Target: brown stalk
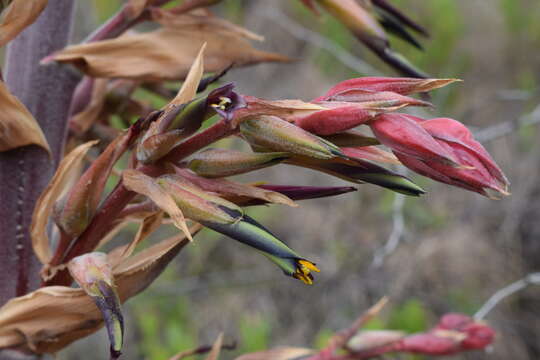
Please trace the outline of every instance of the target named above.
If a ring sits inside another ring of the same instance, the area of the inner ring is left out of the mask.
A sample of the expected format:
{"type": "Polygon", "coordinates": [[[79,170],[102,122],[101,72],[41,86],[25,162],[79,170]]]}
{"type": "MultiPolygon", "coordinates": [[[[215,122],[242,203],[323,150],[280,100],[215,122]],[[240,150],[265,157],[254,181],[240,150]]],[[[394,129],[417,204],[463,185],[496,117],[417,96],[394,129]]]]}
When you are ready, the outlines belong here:
{"type": "MultiPolygon", "coordinates": [[[[36,22],[21,33],[9,44],[6,57],[5,78],[8,87],[37,119],[42,130],[50,145],[52,157],[44,150],[36,146],[27,146],[0,153],[0,201],[3,205],[0,209],[0,244],[0,305],[15,296],[24,294],[39,286],[39,271],[40,265],[32,250],[29,231],[34,204],[51,177],[63,152],[67,115],[72,92],[75,85],[79,78],[75,77],[64,68],[56,65],[45,67],[38,66],[39,60],[44,56],[65,46],[70,36],[71,20],[73,1],[69,0],[51,1],[36,22]]],[[[1,357],[8,360],[12,357],[1,357]]]]}

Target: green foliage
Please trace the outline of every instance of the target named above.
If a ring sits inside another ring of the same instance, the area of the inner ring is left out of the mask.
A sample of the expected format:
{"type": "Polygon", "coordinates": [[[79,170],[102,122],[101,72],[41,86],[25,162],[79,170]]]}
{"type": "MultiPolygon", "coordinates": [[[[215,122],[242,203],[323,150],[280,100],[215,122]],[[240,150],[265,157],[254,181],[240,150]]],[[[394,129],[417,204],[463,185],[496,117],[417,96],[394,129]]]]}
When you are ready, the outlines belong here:
{"type": "Polygon", "coordinates": [[[159,300],[150,296],[142,295],[134,301],[133,307],[137,318],[138,326],[142,333],[140,346],[145,358],[156,360],[164,360],[169,358],[180,351],[197,347],[198,343],[196,326],[190,312],[191,307],[189,302],[186,298],[170,297],[159,300]]]}
{"type": "Polygon", "coordinates": [[[316,349],[321,349],[327,346],[328,342],[330,339],[334,334],[334,332],[329,329],[325,328],[321,328],[317,333],[313,341],[313,347],[316,349]]]}
{"type": "Polygon", "coordinates": [[[398,307],[394,307],[391,313],[388,321],[387,328],[391,329],[402,330],[409,333],[412,333],[424,331],[428,326],[427,315],[422,304],[419,300],[411,299],[406,302],[402,305],[398,307]]]}
{"type": "Polygon", "coordinates": [[[240,353],[248,353],[263,350],[268,348],[271,334],[271,326],[269,321],[260,314],[255,316],[253,315],[247,314],[240,320],[240,353]]]}

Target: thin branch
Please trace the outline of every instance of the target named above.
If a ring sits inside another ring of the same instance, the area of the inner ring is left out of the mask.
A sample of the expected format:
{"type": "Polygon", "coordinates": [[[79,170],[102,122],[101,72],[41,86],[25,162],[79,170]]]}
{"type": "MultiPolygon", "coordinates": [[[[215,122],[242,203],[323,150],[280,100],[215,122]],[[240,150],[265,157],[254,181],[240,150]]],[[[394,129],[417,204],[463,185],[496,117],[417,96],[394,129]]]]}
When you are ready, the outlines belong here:
{"type": "Polygon", "coordinates": [[[525,289],[531,285],[540,285],[540,272],[537,272],[529,274],[523,278],[505,287],[500,289],[491,296],[474,315],[475,322],[481,320],[491,311],[503,300],[508,297],[520,291],[525,289]]]}
{"type": "Polygon", "coordinates": [[[532,112],[521,117],[516,120],[507,121],[479,130],[475,132],[475,136],[478,141],[485,143],[499,138],[507,135],[523,127],[531,125],[540,123],[540,103],[532,112]]]}
{"type": "Polygon", "coordinates": [[[282,12],[271,6],[268,6],[261,11],[261,15],[279,25],[294,37],[322,49],[327,51],[347,67],[356,72],[373,76],[381,76],[382,73],[349,52],[329,39],[319,34],[300,25],[286,15],[282,12]]]}
{"type": "Polygon", "coordinates": [[[405,200],[405,196],[401,194],[396,194],[394,198],[393,207],[393,226],[392,231],[385,245],[374,252],[373,260],[370,266],[373,268],[378,268],[382,266],[386,257],[395,251],[403,238],[406,229],[404,220],[403,211],[405,200]]]}
{"type": "Polygon", "coordinates": [[[388,297],[383,297],[374,305],[365,312],[349,327],[338,332],[333,336],[330,339],[327,346],[318,353],[306,359],[307,360],[324,360],[333,359],[335,352],[344,347],[351,338],[358,333],[359,329],[362,327],[374,317],[377,316],[388,301],[388,297]]]}

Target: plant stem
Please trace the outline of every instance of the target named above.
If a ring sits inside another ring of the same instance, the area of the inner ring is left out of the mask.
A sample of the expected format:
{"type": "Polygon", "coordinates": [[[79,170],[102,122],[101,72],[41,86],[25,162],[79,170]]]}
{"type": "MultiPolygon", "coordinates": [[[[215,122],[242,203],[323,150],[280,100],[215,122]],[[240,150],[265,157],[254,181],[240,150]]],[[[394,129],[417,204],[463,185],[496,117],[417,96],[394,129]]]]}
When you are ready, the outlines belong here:
{"type": "MultiPolygon", "coordinates": [[[[76,239],[71,247],[64,256],[53,255],[57,262],[49,264],[53,267],[67,262],[75,257],[94,250],[99,243],[101,239],[111,228],[114,222],[136,194],[125,188],[120,182],[110,194],[106,198],[99,210],[86,230],[76,239]]],[[[225,137],[235,132],[235,130],[230,128],[230,124],[224,120],[220,120],[219,122],[187,139],[176,148],[160,162],[164,163],[167,162],[179,161],[212,143],[225,137]]],[[[64,270],[60,270],[55,276],[46,283],[46,285],[69,285],[72,281],[68,272],[64,270]]],[[[139,167],[138,170],[150,176],[158,176],[165,172],[165,166],[155,166],[149,165],[139,167]]]]}
{"type": "Polygon", "coordinates": [[[33,253],[29,231],[35,201],[49,181],[62,155],[65,140],[67,115],[73,89],[79,79],[65,68],[54,64],[46,67],[40,66],[39,61],[45,56],[64,47],[70,38],[72,17],[74,5],[72,0],[52,0],[34,24],[23,31],[8,47],[5,76],[6,83],[11,92],[21,100],[38,121],[50,145],[52,152],[52,158],[42,149],[36,146],[27,146],[0,153],[0,225],[0,306],[12,297],[23,295],[40,285],[39,271],[41,266],[33,253]]]}

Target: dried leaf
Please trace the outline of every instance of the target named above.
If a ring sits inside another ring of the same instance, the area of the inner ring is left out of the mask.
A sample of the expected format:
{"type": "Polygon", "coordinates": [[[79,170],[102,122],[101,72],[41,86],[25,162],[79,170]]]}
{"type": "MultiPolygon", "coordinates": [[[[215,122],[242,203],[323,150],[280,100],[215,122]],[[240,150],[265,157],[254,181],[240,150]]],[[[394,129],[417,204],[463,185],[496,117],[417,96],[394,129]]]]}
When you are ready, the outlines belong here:
{"type": "Polygon", "coordinates": [[[220,333],[216,340],[212,346],[212,348],[205,360],[218,360],[221,349],[223,342],[223,333],[220,333]]]}
{"type": "Polygon", "coordinates": [[[110,175],[115,164],[137,137],[141,130],[141,123],[136,123],[129,128],[129,130],[120,135],[111,143],[107,147],[97,158],[84,173],[65,199],[60,203],[56,203],[59,209],[55,215],[56,224],[67,234],[73,238],[81,234],[86,228],[90,222],[97,208],[102,197],[106,182],[110,175]]]}
{"type": "Polygon", "coordinates": [[[204,65],[203,58],[205,49],[207,45],[205,42],[201,47],[198,54],[193,62],[184,82],[178,93],[175,97],[170,103],[170,105],[179,105],[184,104],[192,100],[196,95],[198,86],[202,78],[204,71],[204,65]]]}
{"type": "Polygon", "coordinates": [[[318,111],[327,110],[325,107],[312,103],[304,102],[300,100],[293,99],[279,100],[265,100],[250,96],[243,96],[248,106],[244,109],[238,111],[235,117],[235,123],[237,124],[242,121],[243,118],[247,116],[262,115],[272,115],[286,119],[293,118],[298,116],[311,114],[318,111]]]}
{"type": "MultiPolygon", "coordinates": [[[[13,298],[0,309],[0,349],[12,347],[20,347],[34,351],[40,354],[57,352],[76,340],[85,337],[101,328],[103,324],[99,310],[82,289],[59,286],[51,286],[39,289],[22,297],[13,298]]],[[[146,289],[161,273],[168,264],[188,242],[186,238],[180,235],[163,241],[142,251],[127,259],[113,271],[120,300],[122,303],[146,289]]],[[[196,226],[191,229],[193,234],[197,233],[202,227],[196,226]]]]}
{"type": "Polygon", "coordinates": [[[44,264],[48,263],[51,257],[51,251],[47,234],[47,225],[55,203],[65,190],[67,184],[71,179],[73,174],[78,172],[85,156],[91,146],[95,145],[99,141],[90,141],[77,147],[73,150],[61,161],[55,174],[37,201],[32,218],[32,222],[30,230],[34,252],[40,261],[44,264]]]}
{"type": "Polygon", "coordinates": [[[122,254],[122,257],[125,258],[129,257],[134,251],[136,246],[142,242],[145,239],[161,225],[163,220],[163,213],[161,211],[157,213],[149,216],[143,220],[135,237],[129,244],[122,254]]]}
{"type": "Polygon", "coordinates": [[[298,206],[297,204],[286,196],[277,192],[264,189],[254,186],[231,181],[224,179],[206,179],[196,175],[184,169],[177,168],[176,172],[204,190],[216,193],[224,197],[232,200],[233,198],[242,197],[246,200],[258,199],[268,203],[282,204],[294,207],[298,206]]]}
{"type": "Polygon", "coordinates": [[[5,151],[19,147],[34,144],[40,146],[50,153],[49,145],[39,125],[33,116],[23,104],[14,96],[10,93],[4,82],[0,81],[0,107],[2,110],[0,117],[0,152],[5,151]]]}
{"type": "Polygon", "coordinates": [[[243,37],[250,40],[260,41],[264,41],[264,37],[239,26],[215,16],[201,16],[190,14],[178,15],[170,11],[165,10],[161,8],[152,8],[151,13],[152,19],[165,27],[182,27],[190,24],[195,25],[202,23],[207,24],[210,26],[222,27],[243,37]]]}
{"type": "Polygon", "coordinates": [[[150,81],[175,80],[180,80],[185,78],[202,45],[207,42],[204,58],[207,72],[218,71],[233,63],[237,66],[249,65],[264,62],[279,62],[290,61],[287,57],[278,54],[261,51],[254,48],[242,36],[226,27],[199,22],[182,26],[164,28],[151,32],[73,46],[68,47],[53,56],[53,60],[64,63],[71,63],[92,77],[109,77],[138,79],[150,81]]]}
{"type": "Polygon", "coordinates": [[[179,229],[192,241],[192,238],[188,228],[183,214],[172,197],[157,184],[154,179],[136,170],[125,170],[123,173],[123,182],[127,189],[146,196],[156,203],[156,205],[165,211],[173,220],[175,226],[179,229]]]}
{"type": "Polygon", "coordinates": [[[8,7],[3,13],[0,25],[0,47],[5,45],[14,38],[23,30],[34,22],[48,4],[48,0],[13,0],[8,7]]]}
{"type": "Polygon", "coordinates": [[[247,354],[241,355],[234,360],[294,360],[314,354],[314,350],[305,348],[285,347],[278,347],[278,348],[247,354]]]}

